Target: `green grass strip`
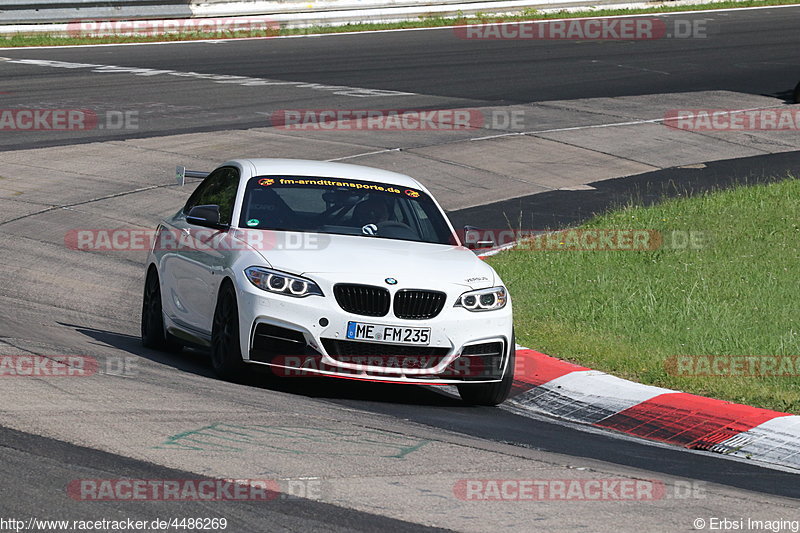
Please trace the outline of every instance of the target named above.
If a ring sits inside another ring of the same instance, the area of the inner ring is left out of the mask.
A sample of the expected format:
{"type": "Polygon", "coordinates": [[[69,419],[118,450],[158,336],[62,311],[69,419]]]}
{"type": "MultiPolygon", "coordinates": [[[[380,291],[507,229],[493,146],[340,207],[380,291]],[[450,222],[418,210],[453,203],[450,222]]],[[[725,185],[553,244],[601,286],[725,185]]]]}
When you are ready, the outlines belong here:
{"type": "Polygon", "coordinates": [[[548,354],[635,381],[800,415],[800,180],[791,178],[768,185],[741,186],[733,189],[668,200],[651,207],[629,206],[593,219],[581,228],[658,230],[669,245],[653,251],[587,251],[524,249],[507,251],[488,259],[507,284],[513,297],[517,342],[548,354]],[[667,369],[670,357],[681,356],[781,356],[796,363],[794,376],[729,376],[725,370],[719,375],[687,377],[667,369]],[[711,238],[709,243],[699,249],[670,247],[672,231],[684,236],[689,230],[711,238]]]}

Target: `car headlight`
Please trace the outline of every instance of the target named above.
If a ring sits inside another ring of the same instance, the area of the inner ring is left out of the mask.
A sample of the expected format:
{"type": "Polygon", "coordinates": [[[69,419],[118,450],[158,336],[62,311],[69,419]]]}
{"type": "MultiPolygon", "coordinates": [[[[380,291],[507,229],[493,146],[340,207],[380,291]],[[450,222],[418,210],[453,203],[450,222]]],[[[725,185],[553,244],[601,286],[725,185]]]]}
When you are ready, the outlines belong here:
{"type": "Polygon", "coordinates": [[[312,295],[324,296],[321,290],[312,280],[265,268],[252,266],[244,270],[247,277],[251,283],[260,289],[270,292],[300,298],[312,295]]]}
{"type": "Polygon", "coordinates": [[[457,300],[454,307],[462,307],[470,311],[487,311],[500,309],[506,306],[507,300],[507,293],[505,287],[494,287],[492,288],[475,290],[464,293],[457,300]]]}

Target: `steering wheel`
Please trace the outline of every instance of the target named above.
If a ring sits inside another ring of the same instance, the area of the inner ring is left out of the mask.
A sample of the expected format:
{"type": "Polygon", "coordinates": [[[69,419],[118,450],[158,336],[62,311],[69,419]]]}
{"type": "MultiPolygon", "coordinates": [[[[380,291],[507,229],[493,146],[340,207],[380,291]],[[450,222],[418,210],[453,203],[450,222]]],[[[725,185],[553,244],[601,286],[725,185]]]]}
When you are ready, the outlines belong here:
{"type": "Polygon", "coordinates": [[[405,239],[418,240],[419,236],[415,230],[409,225],[399,221],[390,220],[377,223],[378,235],[384,237],[405,239]]]}
{"type": "Polygon", "coordinates": [[[389,221],[385,221],[377,223],[378,230],[389,229],[393,228],[400,229],[404,229],[415,233],[413,229],[409,225],[399,221],[387,220],[389,221]]]}

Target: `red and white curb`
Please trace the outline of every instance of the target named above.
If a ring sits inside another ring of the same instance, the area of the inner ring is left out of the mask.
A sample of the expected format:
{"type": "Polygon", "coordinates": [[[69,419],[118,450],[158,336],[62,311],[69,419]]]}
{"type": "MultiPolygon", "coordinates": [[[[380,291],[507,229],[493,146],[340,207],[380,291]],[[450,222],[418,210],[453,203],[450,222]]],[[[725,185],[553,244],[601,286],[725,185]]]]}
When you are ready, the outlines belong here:
{"type": "Polygon", "coordinates": [[[657,387],[640,384],[554,358],[518,345],[513,397],[508,400],[512,407],[535,411],[566,420],[690,449],[705,450],[765,463],[800,470],[800,416],[723,401],[657,387]]]}

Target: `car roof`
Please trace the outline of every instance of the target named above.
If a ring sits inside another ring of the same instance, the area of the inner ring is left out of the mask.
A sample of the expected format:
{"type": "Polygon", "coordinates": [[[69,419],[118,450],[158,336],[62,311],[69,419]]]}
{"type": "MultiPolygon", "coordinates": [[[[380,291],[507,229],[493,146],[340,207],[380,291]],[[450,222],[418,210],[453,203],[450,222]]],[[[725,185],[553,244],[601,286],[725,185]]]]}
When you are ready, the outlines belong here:
{"type": "Polygon", "coordinates": [[[255,175],[293,175],[350,179],[376,182],[425,190],[423,186],[416,180],[406,175],[390,171],[370,167],[334,162],[294,159],[255,158],[234,161],[241,163],[250,162],[255,168],[255,175]]]}

